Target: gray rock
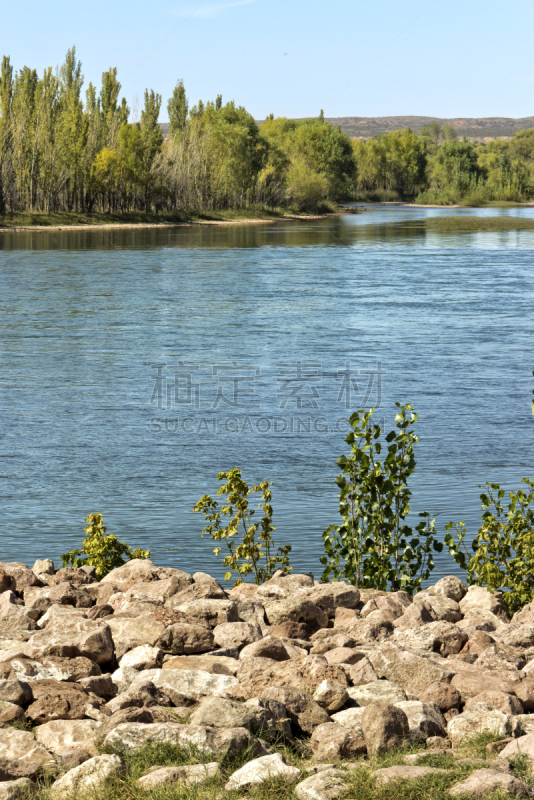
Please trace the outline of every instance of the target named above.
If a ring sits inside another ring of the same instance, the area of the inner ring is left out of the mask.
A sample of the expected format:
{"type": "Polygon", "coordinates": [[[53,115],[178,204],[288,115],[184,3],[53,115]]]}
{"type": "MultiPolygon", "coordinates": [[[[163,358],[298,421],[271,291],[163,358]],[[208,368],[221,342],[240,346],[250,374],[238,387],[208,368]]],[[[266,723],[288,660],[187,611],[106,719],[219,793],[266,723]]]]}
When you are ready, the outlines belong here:
{"type": "Polygon", "coordinates": [[[100,755],[90,759],[70,770],[51,785],[50,792],[53,797],[66,797],[101,788],[109,778],[116,777],[126,771],[126,766],[120,757],[116,755],[100,755]]]}
{"type": "Polygon", "coordinates": [[[510,759],[520,755],[524,755],[529,759],[531,763],[534,763],[534,731],[524,736],[510,742],[500,751],[499,758],[510,759]]]}
{"type": "Polygon", "coordinates": [[[216,627],[213,632],[215,644],[220,648],[236,648],[240,649],[257,641],[262,638],[262,634],[260,626],[256,623],[242,622],[235,622],[231,623],[224,623],[216,627]]]}
{"type": "Polygon", "coordinates": [[[141,687],[143,683],[150,682],[169,696],[175,705],[188,705],[199,700],[205,696],[220,696],[228,689],[238,684],[237,678],[225,675],[213,674],[196,670],[185,670],[156,669],[144,671],[131,683],[130,691],[141,687]]]}
{"type": "Polygon", "coordinates": [[[272,715],[264,709],[244,704],[218,697],[204,697],[190,718],[190,725],[207,726],[219,728],[235,728],[242,727],[254,733],[263,728],[268,729],[274,722],[272,715]]]}
{"type": "Polygon", "coordinates": [[[505,793],[522,797],[534,797],[534,792],[527,784],[515,777],[496,770],[488,769],[481,769],[475,771],[464,781],[454,785],[449,791],[451,795],[468,795],[478,797],[482,795],[500,790],[505,793]]]}
{"type": "Polygon", "coordinates": [[[516,736],[520,729],[519,723],[513,716],[501,712],[484,703],[471,704],[463,713],[450,720],[447,725],[448,735],[454,745],[478,733],[487,732],[491,733],[502,738],[509,736],[516,736]]]}
{"type": "Polygon", "coordinates": [[[434,703],[425,703],[417,701],[408,701],[395,704],[397,707],[403,710],[407,717],[409,726],[410,736],[411,740],[427,740],[430,736],[447,737],[447,722],[437,705],[434,703]]]}
{"type": "Polygon", "coordinates": [[[214,645],[214,639],[213,632],[204,626],[197,623],[176,623],[165,628],[164,632],[160,635],[157,645],[165,652],[174,655],[191,655],[211,651],[214,645]]]}
{"type": "Polygon", "coordinates": [[[37,785],[28,778],[20,778],[16,780],[5,782],[4,781],[0,782],[0,800],[19,800],[19,798],[25,798],[36,793],[38,789],[37,785]]]}
{"type": "Polygon", "coordinates": [[[380,703],[394,705],[407,700],[406,692],[399,685],[388,680],[378,680],[362,686],[352,687],[347,690],[350,697],[353,700],[360,706],[366,706],[375,703],[380,703]]]}
{"type": "Polygon", "coordinates": [[[251,741],[250,733],[245,728],[224,729],[167,723],[144,724],[140,723],[124,723],[119,725],[107,735],[104,741],[105,746],[116,747],[122,747],[127,750],[137,749],[148,741],[159,742],[166,742],[183,746],[193,746],[206,753],[220,756],[222,753],[237,754],[248,747],[251,741]]]}
{"type": "Polygon", "coordinates": [[[282,779],[287,783],[295,783],[299,778],[302,773],[298,768],[287,765],[283,756],[279,752],[250,761],[232,774],[225,787],[227,791],[232,791],[259,785],[265,781],[274,778],[282,779]]]}
{"type": "Polygon", "coordinates": [[[192,765],[193,766],[176,766],[157,768],[141,778],[137,782],[137,786],[141,789],[146,791],[178,782],[182,782],[191,785],[205,783],[221,776],[221,770],[217,761],[212,763],[192,765]]]}
{"type": "Polygon", "coordinates": [[[296,786],[294,792],[299,800],[334,800],[346,792],[346,773],[338,769],[333,768],[327,769],[309,777],[296,786]]]}
{"type": "Polygon", "coordinates": [[[401,686],[407,694],[419,697],[430,684],[437,682],[450,683],[454,672],[439,665],[431,660],[402,649],[389,642],[383,642],[374,651],[369,653],[368,657],[377,675],[401,686]]]}
{"type": "Polygon", "coordinates": [[[68,618],[48,625],[46,629],[33,635],[25,647],[26,656],[39,660],[42,656],[57,656],[69,658],[85,657],[99,665],[110,661],[113,655],[113,641],[110,627],[100,621],[76,618],[72,619],[68,618]]]}
{"type": "Polygon", "coordinates": [[[101,724],[93,720],[85,720],[55,720],[38,726],[35,731],[37,741],[45,748],[53,753],[57,753],[69,749],[87,749],[93,756],[98,754],[94,743],[98,735],[101,724]]]}
{"type": "Polygon", "coordinates": [[[416,781],[429,775],[434,774],[446,774],[448,770],[422,766],[400,765],[376,770],[373,774],[378,785],[386,785],[401,780],[405,780],[416,781]]]}
{"type": "Polygon", "coordinates": [[[363,736],[362,727],[362,719],[365,707],[357,707],[355,708],[350,708],[337,712],[331,716],[332,721],[342,726],[356,731],[363,736]]]}
{"type": "Polygon", "coordinates": [[[324,762],[328,762],[348,758],[354,758],[367,752],[367,747],[361,730],[351,729],[333,722],[319,725],[313,732],[310,741],[315,759],[324,762]]]}

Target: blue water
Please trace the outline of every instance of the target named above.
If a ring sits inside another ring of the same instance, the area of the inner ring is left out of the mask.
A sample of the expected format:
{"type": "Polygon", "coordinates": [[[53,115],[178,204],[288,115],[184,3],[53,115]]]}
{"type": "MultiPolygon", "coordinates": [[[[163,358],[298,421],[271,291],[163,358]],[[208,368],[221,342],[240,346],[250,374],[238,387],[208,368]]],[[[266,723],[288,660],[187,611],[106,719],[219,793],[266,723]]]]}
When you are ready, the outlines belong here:
{"type": "MultiPolygon", "coordinates": [[[[390,430],[397,401],[413,403],[420,416],[412,510],[438,514],[438,531],[450,519],[465,520],[472,534],[480,524],[479,484],[489,479],[515,489],[523,477],[533,477],[533,419],[531,415],[534,317],[534,232],[437,234],[405,224],[428,215],[486,214],[534,216],[534,209],[490,210],[405,209],[396,207],[316,221],[154,230],[0,233],[0,502],[2,509],[1,560],[59,559],[61,553],[81,543],[85,516],[101,511],[109,531],[134,546],[150,547],[155,563],[223,575],[209,539],[201,539],[202,520],[191,508],[203,493],[216,493],[218,472],[238,465],[247,481],[273,480],[275,540],[292,544],[295,569],[321,575],[322,532],[337,516],[336,458],[345,450],[346,420],[353,409],[380,405],[375,415],[390,430]]],[[[433,578],[458,571],[447,555],[441,554],[433,578]]]]}

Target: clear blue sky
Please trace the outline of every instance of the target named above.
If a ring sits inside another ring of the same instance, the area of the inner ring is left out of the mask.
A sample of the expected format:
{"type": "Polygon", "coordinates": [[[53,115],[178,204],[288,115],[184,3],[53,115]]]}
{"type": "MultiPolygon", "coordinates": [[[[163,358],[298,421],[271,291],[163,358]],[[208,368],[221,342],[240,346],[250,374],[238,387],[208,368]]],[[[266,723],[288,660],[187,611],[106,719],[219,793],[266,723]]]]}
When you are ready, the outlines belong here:
{"type": "Polygon", "coordinates": [[[115,65],[130,106],[137,95],[140,104],[146,86],[163,94],[162,122],[167,119],[165,104],[178,78],[183,78],[190,101],[214,99],[218,92],[244,106],[258,119],[270,114],[300,117],[315,115],[324,107],[326,116],[426,115],[443,117],[524,116],[534,115],[534,0],[335,0],[151,0],[95,0],[81,4],[70,0],[30,1],[3,11],[0,39],[2,53],[10,56],[16,70],[26,64],[39,70],[60,62],[69,46],[75,43],[86,79],[99,83],[102,70],[115,65]]]}

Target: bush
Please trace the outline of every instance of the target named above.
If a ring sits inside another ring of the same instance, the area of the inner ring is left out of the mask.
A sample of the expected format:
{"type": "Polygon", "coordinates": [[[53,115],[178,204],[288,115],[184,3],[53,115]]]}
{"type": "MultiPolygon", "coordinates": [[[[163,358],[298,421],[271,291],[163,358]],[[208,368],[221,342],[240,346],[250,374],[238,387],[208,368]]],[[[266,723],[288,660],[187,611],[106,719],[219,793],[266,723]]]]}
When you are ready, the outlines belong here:
{"type": "Polygon", "coordinates": [[[403,522],[410,511],[409,503],[411,495],[408,480],[416,465],[413,448],[419,439],[410,429],[418,418],[410,404],[403,406],[397,403],[400,412],[396,415],[397,431],[392,431],[384,438],[388,444],[387,456],[383,462],[377,459],[382,450],[380,426],[371,424],[374,408],[369,412],[361,410],[353,414],[349,420],[353,430],[345,440],[351,447],[351,456],[342,455],[337,462],[343,472],[335,479],[339,487],[339,512],[343,521],[340,526],[331,525],[323,534],[326,555],[320,559],[325,568],[322,578],[325,582],[332,576],[337,580],[344,580],[359,587],[393,591],[402,590],[412,593],[420,589],[434,567],[432,551],[442,552],[443,545],[435,539],[434,520],[426,513],[419,514],[423,519],[416,528],[417,535],[403,522]]]}
{"type": "Polygon", "coordinates": [[[85,529],[86,537],[83,541],[82,550],[73,549],[61,556],[61,567],[80,567],[86,565],[95,567],[98,580],[100,580],[112,570],[123,565],[128,561],[134,559],[148,559],[151,551],[138,549],[132,550],[125,542],[120,542],[115,535],[105,535],[107,529],[103,522],[103,516],[99,514],[91,514],[85,520],[88,524],[85,529]]]}
{"type": "MultiPolygon", "coordinates": [[[[225,484],[219,488],[217,495],[227,494],[226,502],[218,512],[218,502],[205,494],[194,507],[193,511],[203,513],[206,521],[210,523],[202,531],[202,535],[209,534],[214,541],[223,541],[230,552],[223,558],[223,566],[230,569],[225,575],[226,582],[232,579],[232,569],[240,576],[234,581],[234,587],[243,583],[243,578],[254,572],[255,584],[260,584],[272,577],[277,569],[291,570],[289,555],[292,549],[289,544],[277,549],[276,553],[272,553],[273,544],[272,533],[275,529],[272,524],[272,513],[270,483],[265,481],[250,488],[243,480],[239,469],[235,468],[230,471],[218,473],[218,481],[226,480],[225,484]],[[265,513],[258,523],[251,522],[256,510],[249,508],[248,496],[260,492],[264,502],[258,506],[265,513]],[[222,526],[223,517],[232,517],[226,527],[222,526]]],[[[220,554],[221,547],[216,547],[213,551],[216,556],[220,554]]]]}
{"type": "Polygon", "coordinates": [[[445,541],[450,553],[461,567],[467,570],[467,582],[471,585],[484,585],[492,592],[498,589],[508,589],[503,595],[503,600],[512,614],[534,598],[534,481],[523,479],[525,486],[516,492],[510,491],[507,512],[501,503],[506,493],[497,483],[487,483],[479,488],[487,489],[480,496],[483,511],[481,527],[472,544],[473,555],[465,547],[466,527],[464,522],[457,523],[449,522],[446,528],[449,532],[454,526],[457,533],[457,541],[451,533],[446,534],[445,541]]]}

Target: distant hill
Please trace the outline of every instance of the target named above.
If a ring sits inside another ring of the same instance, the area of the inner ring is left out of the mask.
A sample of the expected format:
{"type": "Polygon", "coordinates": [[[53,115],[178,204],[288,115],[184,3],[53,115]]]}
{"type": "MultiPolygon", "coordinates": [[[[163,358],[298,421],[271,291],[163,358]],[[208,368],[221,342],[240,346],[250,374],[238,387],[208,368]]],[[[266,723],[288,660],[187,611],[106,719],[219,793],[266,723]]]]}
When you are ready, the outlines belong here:
{"type": "MultiPolygon", "coordinates": [[[[392,116],[388,117],[354,117],[326,118],[327,122],[341,127],[351,138],[368,139],[381,134],[408,127],[417,133],[423,125],[436,122],[445,125],[453,125],[459,135],[478,141],[483,141],[500,138],[510,138],[515,132],[525,129],[534,127],[534,116],[518,119],[497,117],[485,118],[457,118],[445,119],[432,117],[414,116],[392,116]]],[[[164,135],[168,134],[169,123],[161,123],[160,126],[164,135]]],[[[259,125],[264,121],[258,121],[259,125]]]]}

